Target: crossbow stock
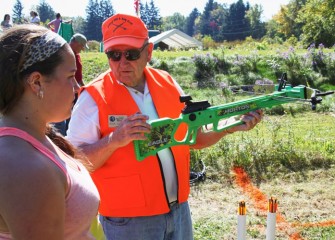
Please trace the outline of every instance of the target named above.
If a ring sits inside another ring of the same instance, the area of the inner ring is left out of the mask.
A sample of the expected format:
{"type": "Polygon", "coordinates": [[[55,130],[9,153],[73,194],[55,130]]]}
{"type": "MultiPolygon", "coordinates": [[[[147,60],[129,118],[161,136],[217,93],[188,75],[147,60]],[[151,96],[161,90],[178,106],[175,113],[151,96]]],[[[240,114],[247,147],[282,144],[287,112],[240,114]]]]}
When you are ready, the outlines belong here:
{"type": "MultiPolygon", "coordinates": [[[[306,101],[310,102],[313,110],[316,110],[316,105],[322,102],[322,96],[333,94],[334,91],[323,92],[301,85],[293,87],[287,84],[286,74],[284,74],[277,85],[272,85],[274,92],[267,94],[216,106],[211,106],[208,101],[204,101],[192,102],[191,96],[181,96],[180,101],[186,104],[179,117],[175,119],[167,118],[163,118],[150,121],[151,131],[147,136],[146,140],[134,140],[136,158],[140,162],[147,157],[155,154],[161,150],[172,146],[181,145],[191,145],[196,143],[196,138],[198,129],[203,126],[212,125],[211,131],[219,132],[244,123],[240,120],[225,125],[219,124],[220,121],[237,115],[241,115],[251,111],[264,108],[270,108],[274,106],[299,101],[306,101]],[[185,137],[181,140],[174,138],[178,129],[182,124],[187,125],[187,131],[185,137]]],[[[252,89],[263,94],[269,90],[269,86],[259,85],[252,89]]]]}

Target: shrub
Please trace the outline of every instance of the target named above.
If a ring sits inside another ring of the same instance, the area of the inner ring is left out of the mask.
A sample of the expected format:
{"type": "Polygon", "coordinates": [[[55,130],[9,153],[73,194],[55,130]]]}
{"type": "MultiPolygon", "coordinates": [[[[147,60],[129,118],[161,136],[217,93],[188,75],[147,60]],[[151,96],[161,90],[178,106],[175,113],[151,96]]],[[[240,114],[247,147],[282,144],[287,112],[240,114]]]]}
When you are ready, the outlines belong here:
{"type": "Polygon", "coordinates": [[[212,55],[208,53],[204,55],[194,55],[193,58],[194,63],[196,67],[195,78],[197,80],[199,89],[200,88],[211,87],[215,86],[215,80],[214,75],[215,77],[215,71],[217,62],[217,58],[212,55]]]}

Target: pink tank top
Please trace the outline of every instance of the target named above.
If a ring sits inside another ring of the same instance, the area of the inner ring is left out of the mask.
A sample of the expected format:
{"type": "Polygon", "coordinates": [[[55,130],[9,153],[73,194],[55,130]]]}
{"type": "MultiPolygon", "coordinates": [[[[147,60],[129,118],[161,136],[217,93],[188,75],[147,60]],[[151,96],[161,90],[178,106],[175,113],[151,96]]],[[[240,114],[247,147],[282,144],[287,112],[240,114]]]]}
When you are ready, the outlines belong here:
{"type": "MultiPolygon", "coordinates": [[[[66,201],[66,212],[65,219],[64,238],[68,240],[83,240],[94,239],[90,232],[90,226],[98,212],[99,198],[98,192],[86,168],[80,163],[64,153],[68,157],[62,161],[55,157],[55,154],[52,152],[37,140],[27,133],[19,129],[3,127],[0,130],[0,136],[15,136],[28,142],[58,166],[64,173],[68,181],[68,190],[65,201],[66,201]],[[71,166],[76,165],[76,170],[71,166]],[[71,162],[71,164],[66,164],[71,162]]],[[[5,239],[12,239],[10,233],[0,233],[0,240],[5,239]]]]}

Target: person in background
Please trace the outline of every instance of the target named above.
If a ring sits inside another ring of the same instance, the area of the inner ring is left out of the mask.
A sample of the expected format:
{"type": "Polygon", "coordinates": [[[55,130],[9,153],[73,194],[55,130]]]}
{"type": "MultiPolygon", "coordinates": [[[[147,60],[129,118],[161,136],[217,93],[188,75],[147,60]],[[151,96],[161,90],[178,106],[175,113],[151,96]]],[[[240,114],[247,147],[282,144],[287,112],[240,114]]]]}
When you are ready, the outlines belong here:
{"type": "Polygon", "coordinates": [[[40,17],[39,17],[37,12],[35,11],[31,11],[30,14],[31,17],[30,22],[31,23],[38,25],[40,25],[40,17]]]}
{"type": "Polygon", "coordinates": [[[87,40],[85,36],[83,34],[77,33],[73,35],[69,43],[72,50],[75,55],[76,61],[77,70],[75,76],[77,81],[80,86],[84,86],[84,84],[82,74],[82,64],[80,55],[81,51],[86,50],[84,49],[88,50],[89,48],[87,44],[87,40]]]}
{"type": "MultiPolygon", "coordinates": [[[[87,44],[87,40],[85,36],[81,34],[77,33],[72,36],[69,43],[72,50],[75,56],[76,62],[77,72],[76,70],[75,76],[76,80],[79,85],[80,86],[84,86],[84,84],[82,74],[82,65],[81,61],[80,52],[85,49],[89,49],[88,45],[87,44]]],[[[67,119],[67,120],[55,123],[53,123],[54,127],[64,136],[66,136],[66,132],[69,124],[70,118],[67,119]]],[[[77,93],[75,98],[74,103],[76,102],[77,98],[77,93]]]]}
{"type": "Polygon", "coordinates": [[[79,88],[75,79],[76,68],[74,55],[70,47],[62,37],[44,27],[31,24],[24,24],[15,26],[3,33],[0,38],[0,149],[0,239],[46,239],[50,240],[69,239],[80,239],[84,240],[93,239],[90,230],[91,222],[96,218],[99,202],[99,195],[87,169],[91,169],[91,164],[84,155],[77,150],[67,141],[50,127],[49,123],[63,120],[69,117],[72,109],[75,93],[79,88]]]}
{"type": "Polygon", "coordinates": [[[58,33],[59,28],[61,23],[70,23],[73,21],[71,20],[63,21],[60,13],[57,13],[56,16],[56,18],[48,23],[47,25],[50,29],[56,33],[58,33]]]}
{"type": "Polygon", "coordinates": [[[12,25],[11,23],[10,25],[10,16],[9,14],[5,14],[4,16],[4,20],[1,22],[1,26],[3,30],[5,30],[13,26],[12,25]]]}
{"type": "MultiPolygon", "coordinates": [[[[107,239],[120,240],[189,240],[193,239],[192,223],[188,200],[190,189],[189,179],[190,175],[190,148],[199,149],[213,145],[222,138],[237,131],[248,131],[261,121],[262,111],[251,112],[240,117],[244,124],[219,132],[206,132],[199,129],[195,145],[179,145],[159,151],[157,155],[148,157],[142,161],[136,161],[133,140],[146,140],[145,133],[150,133],[150,126],[146,121],[166,117],[177,118],[185,105],[178,100],[184,93],[180,86],[167,72],[149,67],[147,63],[151,60],[154,45],[149,42],[148,29],[139,17],[123,14],[116,14],[104,21],[102,27],[104,50],[108,59],[110,69],[82,88],[77,102],[74,107],[67,133],[67,139],[76,146],[80,147],[93,164],[94,170],[91,175],[99,191],[101,198],[101,203],[99,209],[99,217],[107,239]]],[[[175,134],[177,139],[186,134],[186,130],[182,129],[175,134]]]]}
{"type": "Polygon", "coordinates": [[[48,23],[47,25],[53,32],[58,33],[58,30],[60,25],[62,21],[61,15],[62,14],[58,13],[56,14],[56,18],[48,23]]]}

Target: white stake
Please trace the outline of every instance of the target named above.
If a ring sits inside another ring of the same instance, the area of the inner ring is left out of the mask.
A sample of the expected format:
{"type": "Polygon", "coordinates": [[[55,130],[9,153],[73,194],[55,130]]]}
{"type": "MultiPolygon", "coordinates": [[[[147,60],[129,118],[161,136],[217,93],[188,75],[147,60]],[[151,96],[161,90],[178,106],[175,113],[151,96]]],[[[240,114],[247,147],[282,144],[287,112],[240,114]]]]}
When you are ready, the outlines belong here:
{"type": "Polygon", "coordinates": [[[274,240],[275,238],[276,220],[277,202],[278,201],[274,198],[272,196],[269,200],[269,209],[267,217],[267,221],[266,236],[266,240],[274,240]]]}
{"type": "Polygon", "coordinates": [[[237,235],[237,240],[245,240],[246,238],[246,208],[244,200],[239,202],[238,214],[238,218],[237,235]]]}

